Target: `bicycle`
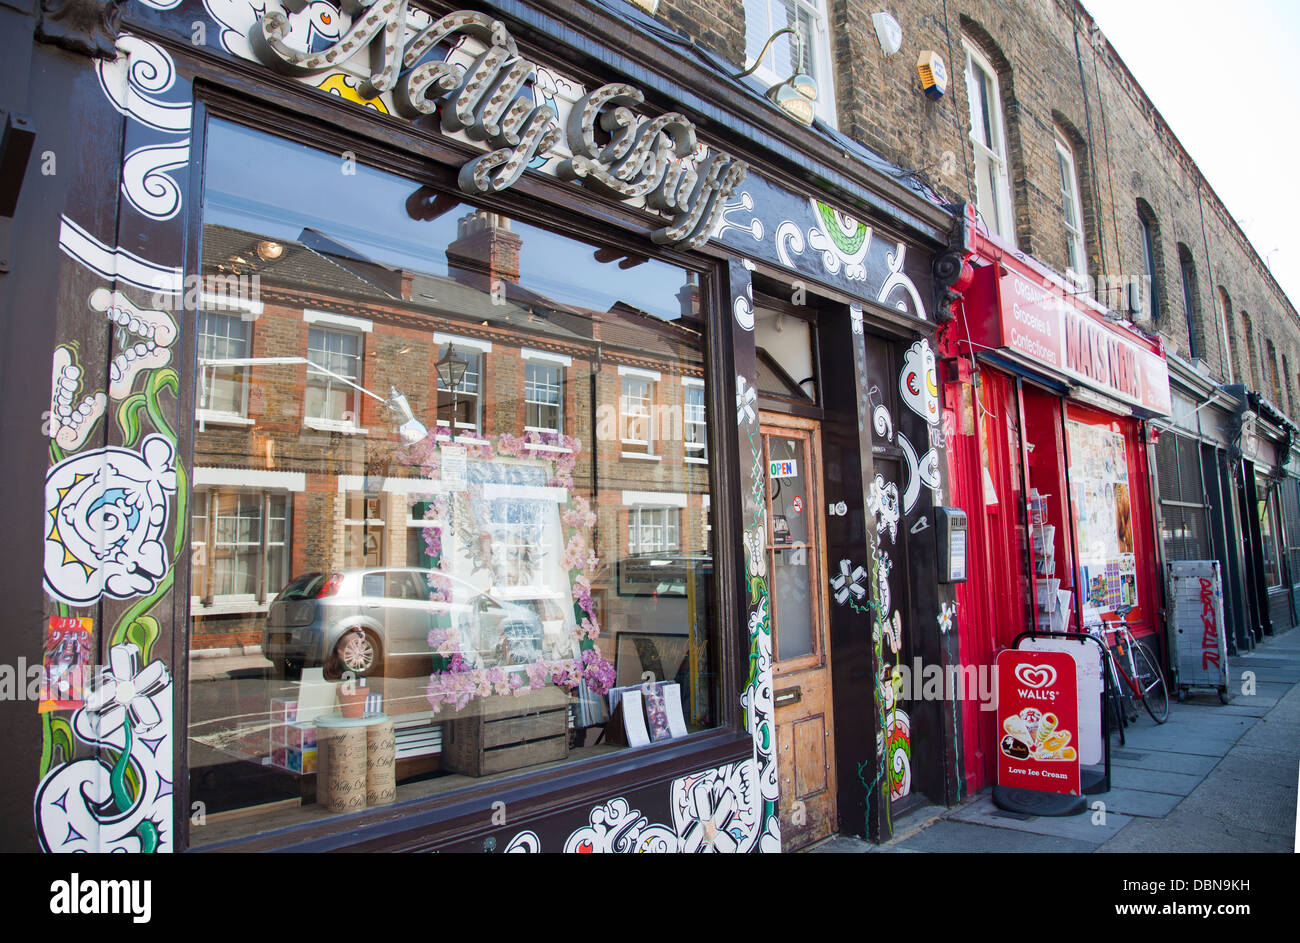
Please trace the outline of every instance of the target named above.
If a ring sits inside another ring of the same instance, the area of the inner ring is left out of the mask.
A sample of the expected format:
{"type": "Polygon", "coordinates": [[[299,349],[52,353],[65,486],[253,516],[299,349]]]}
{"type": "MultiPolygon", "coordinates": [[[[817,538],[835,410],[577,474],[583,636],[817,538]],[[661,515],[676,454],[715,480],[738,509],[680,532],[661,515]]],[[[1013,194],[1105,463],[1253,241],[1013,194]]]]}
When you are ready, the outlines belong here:
{"type": "MultiPolygon", "coordinates": [[[[1101,618],[1100,627],[1093,630],[1104,642],[1111,679],[1112,705],[1118,716],[1122,739],[1124,726],[1130,721],[1122,703],[1129,698],[1139,700],[1157,725],[1165,723],[1169,715],[1169,696],[1163,673],[1129,631],[1126,620],[1129,609],[1123,608],[1116,610],[1118,618],[1101,618]]],[[[1136,719],[1135,707],[1132,719],[1136,719]]]]}

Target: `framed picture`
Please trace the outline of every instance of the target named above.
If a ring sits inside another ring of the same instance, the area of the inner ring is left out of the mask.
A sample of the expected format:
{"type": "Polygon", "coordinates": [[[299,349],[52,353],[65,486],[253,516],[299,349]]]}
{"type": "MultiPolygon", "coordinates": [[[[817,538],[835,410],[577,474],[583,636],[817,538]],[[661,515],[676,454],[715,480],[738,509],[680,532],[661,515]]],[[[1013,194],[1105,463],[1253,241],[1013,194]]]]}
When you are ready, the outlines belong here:
{"type": "Polygon", "coordinates": [[[667,634],[625,631],[617,633],[615,640],[615,666],[618,686],[638,685],[644,681],[647,673],[659,681],[675,681],[688,667],[689,648],[687,633],[667,634]]]}

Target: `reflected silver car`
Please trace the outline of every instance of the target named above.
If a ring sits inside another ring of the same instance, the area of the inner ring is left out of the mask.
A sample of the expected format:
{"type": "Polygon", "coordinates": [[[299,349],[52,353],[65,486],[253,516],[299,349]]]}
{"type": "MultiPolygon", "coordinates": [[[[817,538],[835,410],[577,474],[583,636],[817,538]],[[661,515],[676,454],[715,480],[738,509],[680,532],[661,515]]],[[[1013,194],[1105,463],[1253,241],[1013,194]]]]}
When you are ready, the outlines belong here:
{"type": "Polygon", "coordinates": [[[324,667],[326,677],[336,677],[347,669],[361,676],[388,676],[405,658],[415,670],[428,670],[414,660],[429,661],[431,654],[429,634],[433,628],[449,625],[459,629],[469,657],[481,665],[526,664],[541,657],[544,638],[543,622],[534,600],[505,602],[462,580],[437,572],[441,585],[450,587],[450,600],[431,600],[431,569],[392,567],[305,573],[291,580],[271,603],[263,636],[263,650],[275,666],[295,673],[306,667],[324,667]]]}

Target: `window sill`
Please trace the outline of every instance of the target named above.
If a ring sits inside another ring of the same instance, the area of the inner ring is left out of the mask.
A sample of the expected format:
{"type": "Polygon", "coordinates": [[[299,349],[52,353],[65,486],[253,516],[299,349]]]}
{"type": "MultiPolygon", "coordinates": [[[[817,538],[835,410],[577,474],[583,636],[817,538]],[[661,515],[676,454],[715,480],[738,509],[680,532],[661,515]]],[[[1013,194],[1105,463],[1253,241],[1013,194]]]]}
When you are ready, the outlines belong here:
{"type": "Polygon", "coordinates": [[[706,458],[701,458],[686,456],[684,458],[684,462],[689,464],[704,465],[708,465],[710,461],[706,458]]]}
{"type": "Polygon", "coordinates": [[[195,415],[201,427],[206,425],[251,426],[256,423],[253,419],[235,414],[205,410],[198,410],[195,415]]]}
{"type": "Polygon", "coordinates": [[[357,426],[353,423],[314,417],[306,417],[303,421],[303,426],[317,431],[334,432],[347,435],[367,435],[369,430],[357,426]]]}
{"type": "Polygon", "coordinates": [[[644,461],[659,462],[663,461],[661,456],[643,453],[631,452],[623,451],[620,458],[644,461]]]}
{"type": "Polygon", "coordinates": [[[215,596],[211,605],[207,606],[202,605],[201,597],[191,596],[191,615],[222,615],[247,613],[254,614],[263,614],[269,611],[269,602],[261,604],[256,603],[256,597],[250,594],[227,596],[215,596]]]}

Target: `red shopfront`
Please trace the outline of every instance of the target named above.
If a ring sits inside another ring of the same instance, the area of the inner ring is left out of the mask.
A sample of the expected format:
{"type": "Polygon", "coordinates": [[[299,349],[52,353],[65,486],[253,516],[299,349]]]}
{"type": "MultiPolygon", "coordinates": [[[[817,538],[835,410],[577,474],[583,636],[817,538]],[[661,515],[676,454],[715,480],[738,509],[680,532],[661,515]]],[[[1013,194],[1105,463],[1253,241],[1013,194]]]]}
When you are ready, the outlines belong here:
{"type": "MultiPolygon", "coordinates": [[[[1163,665],[1165,658],[1145,419],[1170,413],[1169,375],[1159,344],[1103,316],[1103,311],[1035,262],[977,236],[973,278],[940,349],[946,365],[944,403],[954,502],[968,513],[968,579],[957,591],[961,663],[984,671],[1018,634],[1037,625],[1040,631],[1076,630],[1104,615],[1126,611],[1132,632],[1163,665]]],[[[963,702],[964,772],[967,792],[992,784],[998,735],[994,712],[969,699],[963,702]]]]}

